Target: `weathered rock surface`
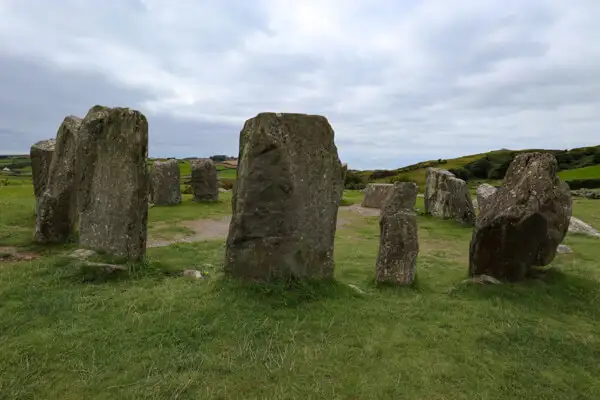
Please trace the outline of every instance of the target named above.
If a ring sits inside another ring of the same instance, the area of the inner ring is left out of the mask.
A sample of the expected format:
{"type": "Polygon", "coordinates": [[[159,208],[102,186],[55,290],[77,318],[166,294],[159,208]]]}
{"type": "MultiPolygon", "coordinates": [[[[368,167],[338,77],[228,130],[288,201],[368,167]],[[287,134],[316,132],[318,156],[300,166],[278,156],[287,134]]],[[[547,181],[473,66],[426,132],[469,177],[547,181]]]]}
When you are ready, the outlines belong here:
{"type": "Polygon", "coordinates": [[[376,268],[376,282],[381,283],[387,283],[405,285],[412,283],[414,279],[416,270],[416,263],[419,250],[418,233],[416,217],[413,210],[415,205],[418,188],[414,183],[399,182],[394,184],[391,193],[383,207],[380,219],[380,242],[376,268]]]}
{"type": "Polygon", "coordinates": [[[178,161],[173,159],[165,161],[155,161],[152,166],[150,173],[151,178],[150,185],[150,201],[156,205],[173,205],[181,203],[180,171],[178,161]]]}
{"type": "Polygon", "coordinates": [[[385,204],[387,197],[393,192],[394,188],[393,184],[372,184],[367,184],[367,185],[364,191],[364,198],[362,204],[363,207],[372,208],[382,208],[385,204]]]}
{"type": "Polygon", "coordinates": [[[587,198],[588,199],[600,199],[600,191],[596,190],[586,189],[580,189],[571,191],[572,196],[587,198]]]}
{"type": "Polygon", "coordinates": [[[342,168],[334,141],[334,132],[326,118],[318,115],[267,113],[262,113],[246,121],[240,135],[240,151],[237,169],[237,180],[233,191],[232,208],[233,212],[226,248],[225,270],[228,274],[250,280],[264,280],[295,277],[300,278],[332,279],[334,270],[333,249],[337,218],[338,204],[343,192],[342,168]]]}
{"type": "Polygon", "coordinates": [[[149,181],[149,176],[146,162],[148,150],[148,124],[145,116],[139,112],[128,108],[111,108],[100,106],[94,106],[89,110],[79,129],[77,160],[77,203],[79,215],[79,240],[81,246],[132,260],[138,260],[144,257],[146,249],[149,181]]]}
{"type": "Polygon", "coordinates": [[[40,141],[31,146],[30,151],[30,159],[32,170],[32,176],[36,206],[36,216],[38,213],[39,205],[42,196],[46,188],[50,167],[55,149],[55,140],[53,139],[40,141]]]}
{"type": "Polygon", "coordinates": [[[595,228],[581,220],[575,217],[571,216],[568,229],[568,232],[573,233],[585,235],[593,237],[597,237],[600,238],[600,233],[595,228]]]}
{"type": "Polygon", "coordinates": [[[444,219],[454,219],[460,223],[467,226],[472,226],[475,221],[475,212],[467,185],[463,180],[457,178],[450,172],[446,170],[434,168],[428,168],[426,174],[426,182],[424,203],[425,209],[425,213],[444,219]]]}
{"type": "Polygon", "coordinates": [[[556,177],[557,163],[553,155],[545,153],[523,153],[515,157],[506,174],[504,183],[480,214],[475,227],[470,246],[469,275],[487,274],[501,280],[516,281],[525,278],[531,267],[547,265],[554,259],[558,246],[562,241],[567,231],[571,214],[571,199],[568,185],[556,177]]]}
{"type": "Polygon", "coordinates": [[[476,192],[477,200],[477,204],[480,211],[489,204],[490,198],[497,192],[497,188],[487,183],[483,183],[477,187],[476,192]]]}
{"type": "Polygon", "coordinates": [[[77,143],[78,132],[81,125],[82,119],[75,116],[67,116],[59,128],[56,139],[54,156],[49,171],[46,188],[40,199],[36,221],[35,237],[38,242],[58,243],[67,241],[75,232],[77,217],[75,178],[77,143]]]}
{"type": "Polygon", "coordinates": [[[219,197],[218,184],[218,179],[216,167],[211,159],[198,159],[191,162],[191,185],[194,196],[193,201],[197,202],[214,201],[218,201],[219,197]]]}

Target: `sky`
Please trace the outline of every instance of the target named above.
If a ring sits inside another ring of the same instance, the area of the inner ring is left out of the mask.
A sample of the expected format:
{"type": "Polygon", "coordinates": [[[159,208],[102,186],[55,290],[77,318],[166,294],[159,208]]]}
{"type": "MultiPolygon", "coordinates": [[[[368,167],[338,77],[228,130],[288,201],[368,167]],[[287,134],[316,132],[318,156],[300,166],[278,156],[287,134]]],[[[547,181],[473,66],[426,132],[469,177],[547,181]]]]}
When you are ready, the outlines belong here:
{"type": "Polygon", "coordinates": [[[34,142],[53,137],[64,117],[71,114],[83,117],[94,104],[135,108],[145,114],[149,122],[149,150],[152,157],[206,157],[217,153],[237,156],[239,132],[246,120],[261,112],[292,112],[325,115],[333,127],[340,159],[354,169],[395,168],[424,160],[453,157],[496,149],[550,148],[561,149],[600,144],[600,0],[587,0],[157,0],[0,0],[0,154],[26,154],[34,142]]]}

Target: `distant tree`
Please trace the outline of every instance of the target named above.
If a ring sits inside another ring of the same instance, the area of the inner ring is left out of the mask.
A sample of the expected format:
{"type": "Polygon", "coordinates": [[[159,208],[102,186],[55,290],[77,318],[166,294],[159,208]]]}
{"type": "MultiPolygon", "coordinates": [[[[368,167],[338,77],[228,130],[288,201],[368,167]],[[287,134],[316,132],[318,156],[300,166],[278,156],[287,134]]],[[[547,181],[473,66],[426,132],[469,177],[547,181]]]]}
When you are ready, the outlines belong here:
{"type": "Polygon", "coordinates": [[[470,171],[464,168],[451,168],[453,169],[449,169],[449,172],[453,173],[456,177],[465,181],[468,181],[470,177],[470,171]]]}
{"type": "Polygon", "coordinates": [[[465,169],[468,169],[470,173],[470,176],[480,179],[486,179],[490,171],[493,167],[492,163],[486,158],[481,158],[471,163],[467,166],[465,166],[465,169]]]}
{"type": "Polygon", "coordinates": [[[214,155],[209,158],[215,162],[223,162],[227,160],[227,156],[225,155],[214,155]]]}
{"type": "Polygon", "coordinates": [[[600,149],[599,149],[594,153],[593,158],[594,165],[595,164],[600,164],[600,149]]]}

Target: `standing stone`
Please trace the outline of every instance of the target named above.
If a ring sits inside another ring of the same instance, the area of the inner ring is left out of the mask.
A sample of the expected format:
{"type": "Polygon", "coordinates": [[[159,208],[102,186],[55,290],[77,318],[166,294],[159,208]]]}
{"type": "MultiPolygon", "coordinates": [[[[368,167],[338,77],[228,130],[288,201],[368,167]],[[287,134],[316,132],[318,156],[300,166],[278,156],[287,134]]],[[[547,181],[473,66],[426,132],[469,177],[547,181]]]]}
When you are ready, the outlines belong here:
{"type": "Polygon", "coordinates": [[[151,171],[151,180],[150,201],[156,205],[173,205],[181,203],[180,172],[178,160],[171,159],[166,161],[155,161],[152,166],[151,171]]]}
{"type": "Polygon", "coordinates": [[[475,221],[475,212],[469,192],[468,188],[464,180],[456,178],[452,173],[446,170],[434,168],[428,168],[426,172],[426,183],[424,199],[425,213],[444,219],[454,219],[463,225],[469,226],[473,226],[475,221]]]}
{"type": "Polygon", "coordinates": [[[479,185],[476,190],[477,200],[478,207],[480,211],[488,204],[491,198],[496,192],[497,188],[487,183],[482,183],[484,184],[479,185]]]}
{"type": "Polygon", "coordinates": [[[342,168],[334,141],[334,131],[324,116],[300,114],[262,113],[246,121],[240,135],[240,150],[237,169],[237,180],[233,190],[232,215],[226,249],[225,271],[230,275],[251,280],[265,280],[281,278],[333,278],[334,269],[333,250],[339,200],[343,191],[342,168]]]}
{"type": "Polygon", "coordinates": [[[414,280],[416,269],[416,263],[419,250],[417,222],[414,210],[418,189],[416,184],[407,182],[398,182],[393,185],[392,192],[385,202],[380,219],[380,242],[376,268],[376,282],[381,283],[387,283],[403,285],[411,284],[414,280]]]}
{"type": "Polygon", "coordinates": [[[199,159],[191,161],[191,184],[194,196],[193,201],[197,202],[214,201],[218,201],[219,197],[218,184],[218,179],[216,167],[211,159],[199,159]]]}
{"type": "Polygon", "coordinates": [[[390,196],[394,189],[394,184],[373,184],[371,183],[366,186],[364,193],[364,198],[362,204],[363,207],[372,208],[377,208],[381,209],[385,204],[386,199],[390,196]]]}
{"type": "Polygon", "coordinates": [[[36,231],[35,236],[37,241],[44,243],[48,242],[59,243],[67,241],[75,232],[77,216],[75,178],[77,143],[78,132],[82,122],[81,118],[74,116],[67,116],[59,128],[56,140],[54,157],[50,166],[47,186],[40,200],[39,211],[36,220],[36,231]]]}
{"type": "Polygon", "coordinates": [[[32,177],[34,189],[34,193],[36,202],[36,216],[38,213],[39,205],[42,196],[46,188],[50,166],[55,150],[55,140],[53,139],[40,141],[31,146],[30,151],[30,159],[32,170],[32,177]]]}
{"type": "Polygon", "coordinates": [[[557,162],[553,155],[546,153],[523,153],[515,157],[506,174],[504,183],[478,217],[470,246],[469,272],[471,276],[485,274],[502,280],[517,281],[525,278],[531,267],[548,265],[554,258],[558,247],[567,231],[571,214],[571,199],[568,185],[556,176],[557,162]]]}
{"type": "Polygon", "coordinates": [[[110,108],[97,105],[91,108],[83,121],[79,132],[77,158],[78,193],[77,202],[79,217],[79,238],[81,246],[131,260],[138,260],[145,257],[147,232],[149,177],[147,166],[148,140],[148,124],[145,116],[139,112],[128,108],[110,108]]]}

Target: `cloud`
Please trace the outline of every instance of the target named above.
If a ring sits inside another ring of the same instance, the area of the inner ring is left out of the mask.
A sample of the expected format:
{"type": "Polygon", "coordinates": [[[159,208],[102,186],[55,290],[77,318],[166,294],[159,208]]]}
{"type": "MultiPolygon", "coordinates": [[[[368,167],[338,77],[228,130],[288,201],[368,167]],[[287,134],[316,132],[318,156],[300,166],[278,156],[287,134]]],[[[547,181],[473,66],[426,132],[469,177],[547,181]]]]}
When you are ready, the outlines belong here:
{"type": "Polygon", "coordinates": [[[50,4],[0,0],[0,137],[3,151],[26,152],[31,143],[53,135],[65,114],[83,115],[92,104],[122,105],[142,110],[150,120],[150,153],[156,156],[184,156],[237,153],[238,135],[244,121],[262,111],[302,112],[326,115],[334,127],[341,158],[355,168],[391,168],[426,159],[435,159],[500,148],[565,148],[597,144],[600,124],[600,48],[592,44],[599,33],[600,3],[594,0],[467,1],[425,0],[348,0],[342,4],[336,0],[260,0],[249,2],[226,0],[220,2],[148,0],[56,0],[50,4]]]}

